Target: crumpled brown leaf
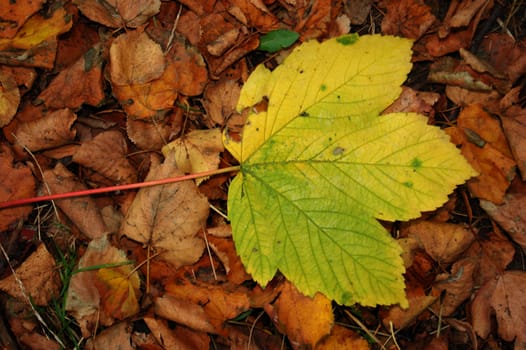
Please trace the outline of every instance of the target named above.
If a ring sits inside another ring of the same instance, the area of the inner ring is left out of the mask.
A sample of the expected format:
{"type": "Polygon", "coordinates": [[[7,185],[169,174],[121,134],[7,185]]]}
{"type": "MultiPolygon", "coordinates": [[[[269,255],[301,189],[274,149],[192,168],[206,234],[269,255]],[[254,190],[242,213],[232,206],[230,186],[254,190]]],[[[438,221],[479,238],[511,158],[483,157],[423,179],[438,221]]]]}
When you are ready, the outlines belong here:
{"type": "Polygon", "coordinates": [[[526,109],[520,108],[517,104],[508,108],[501,117],[502,127],[506,136],[514,158],[520,171],[523,181],[526,181],[526,109]]]}
{"type": "Polygon", "coordinates": [[[490,201],[480,200],[480,205],[492,219],[496,222],[510,235],[512,239],[526,251],[526,213],[524,209],[526,206],[526,194],[522,193],[510,193],[505,196],[501,205],[496,205],[490,201]]]}
{"type": "MultiPolygon", "coordinates": [[[[84,197],[56,200],[55,203],[81,231],[85,235],[91,239],[95,239],[103,236],[108,233],[100,211],[95,202],[91,197],[84,197]]],[[[51,191],[51,193],[63,193],[88,189],[83,184],[79,182],[71,172],[61,163],[57,163],[54,169],[44,171],[43,176],[45,182],[51,191]]]]}
{"type": "MultiPolygon", "coordinates": [[[[221,133],[220,129],[206,129],[204,130],[194,130],[170,143],[162,148],[162,152],[167,156],[170,152],[175,156],[177,167],[183,172],[191,174],[217,169],[220,161],[219,155],[224,149],[221,133]]],[[[198,178],[195,182],[199,185],[206,178],[198,178]]]]}
{"type": "Polygon", "coordinates": [[[0,127],[7,125],[12,119],[16,113],[20,102],[20,93],[14,76],[5,72],[0,71],[0,127]]]}
{"type": "Polygon", "coordinates": [[[453,143],[462,145],[461,152],[480,175],[468,181],[468,188],[476,197],[491,201],[497,204],[502,203],[504,195],[515,175],[515,168],[516,164],[512,157],[500,124],[478,105],[471,105],[462,110],[457,120],[457,127],[446,128],[446,132],[451,136],[453,143]]]}
{"type": "Polygon", "coordinates": [[[472,321],[475,332],[485,340],[491,331],[491,314],[495,314],[498,326],[498,334],[506,341],[515,341],[515,349],[522,349],[526,347],[526,320],[524,311],[526,308],[526,298],[524,292],[526,288],[526,273],[522,271],[507,271],[497,278],[489,281],[479,289],[471,305],[472,321]]]}
{"type": "Polygon", "coordinates": [[[128,118],[126,122],[126,129],[128,138],[140,149],[149,150],[157,150],[163,147],[166,143],[168,141],[177,135],[180,131],[182,123],[182,113],[175,112],[170,113],[161,120],[157,121],[154,116],[151,120],[143,119],[136,119],[128,118]]]}
{"type": "Polygon", "coordinates": [[[503,273],[508,265],[512,261],[515,254],[515,248],[508,238],[501,233],[496,225],[493,226],[495,231],[485,235],[479,235],[476,240],[468,250],[465,255],[470,258],[477,261],[478,265],[473,275],[474,283],[479,286],[503,273]]]}
{"type": "Polygon", "coordinates": [[[453,265],[450,273],[443,273],[438,275],[431,294],[436,296],[440,296],[441,292],[445,291],[444,297],[443,297],[439,306],[437,302],[433,306],[436,313],[441,313],[445,317],[452,315],[465,300],[471,296],[474,285],[474,272],[477,266],[476,262],[472,259],[468,258],[458,260],[453,265]]]}
{"type": "Polygon", "coordinates": [[[85,103],[96,107],[105,97],[103,84],[102,69],[102,61],[101,54],[102,46],[99,44],[90,49],[70,67],[62,70],[59,74],[39,96],[47,106],[55,109],[66,108],[76,109],[85,103]]]}
{"type": "Polygon", "coordinates": [[[467,228],[461,225],[456,224],[428,221],[415,221],[408,225],[405,229],[409,237],[415,237],[419,243],[432,258],[439,263],[446,264],[453,262],[470,246],[474,239],[472,232],[467,228]]]}
{"type": "Polygon", "coordinates": [[[382,33],[387,34],[400,36],[416,40],[420,38],[430,27],[436,19],[434,15],[431,12],[431,8],[425,4],[423,0],[398,0],[394,1],[383,1],[382,6],[386,8],[387,12],[382,21],[382,33]]]}
{"type": "Polygon", "coordinates": [[[46,248],[44,244],[40,244],[35,252],[30,255],[15,271],[16,277],[12,274],[0,281],[0,289],[24,302],[29,303],[29,299],[37,305],[47,305],[50,300],[58,296],[61,282],[59,277],[58,270],[53,257],[46,248]],[[16,279],[20,280],[23,286],[23,291],[19,283],[16,279]]]}
{"type": "Polygon", "coordinates": [[[157,319],[153,317],[144,317],[143,319],[146,324],[159,344],[163,344],[166,349],[178,349],[182,350],[203,349],[208,349],[210,346],[210,338],[206,333],[188,329],[188,328],[179,326],[174,329],[168,325],[166,321],[161,319],[157,319]]]}
{"type": "Polygon", "coordinates": [[[0,38],[12,38],[21,26],[25,23],[27,19],[42,7],[46,0],[20,0],[15,2],[8,0],[0,0],[0,8],[2,8],[2,18],[0,21],[0,38]]]}
{"type": "Polygon", "coordinates": [[[74,0],[73,3],[77,5],[84,15],[94,21],[102,24],[106,26],[115,28],[125,26],[134,28],[143,24],[153,16],[159,12],[161,0],[136,0],[130,1],[108,0],[104,1],[90,0],[74,0]]]}
{"type": "MultiPolygon", "coordinates": [[[[158,115],[160,111],[172,108],[179,93],[189,96],[199,95],[203,90],[207,81],[208,75],[205,63],[199,52],[193,47],[186,45],[184,41],[178,39],[174,40],[172,47],[165,57],[158,45],[144,33],[142,33],[146,38],[141,40],[151,43],[147,45],[151,50],[155,45],[153,55],[163,59],[163,67],[157,61],[153,62],[159,65],[155,68],[141,67],[140,60],[133,57],[132,48],[127,46],[112,51],[115,45],[110,49],[113,93],[119,100],[125,111],[132,117],[143,119],[158,115]],[[132,61],[131,63],[138,66],[134,69],[124,69],[119,67],[130,64],[126,61],[132,61]]],[[[151,54],[147,49],[141,49],[141,55],[147,56],[151,54]]],[[[133,44],[133,37],[128,36],[125,40],[129,43],[133,44]]]]}
{"type": "Polygon", "coordinates": [[[127,157],[127,147],[125,138],[119,131],[113,130],[103,132],[90,141],[83,142],[73,156],[73,161],[90,168],[94,170],[117,183],[132,183],[137,182],[137,171],[130,163],[127,157]]]}
{"type": "MultiPolygon", "coordinates": [[[[28,198],[34,196],[36,192],[36,185],[35,180],[29,168],[23,165],[17,164],[13,165],[13,155],[9,148],[4,144],[0,144],[0,201],[5,201],[23,198],[28,198]]],[[[4,231],[8,229],[10,225],[19,219],[27,217],[32,209],[31,205],[8,208],[0,210],[0,231],[4,231]]]]}
{"type": "Polygon", "coordinates": [[[222,79],[216,82],[212,82],[207,85],[204,95],[204,106],[213,125],[217,125],[224,126],[226,121],[235,112],[235,108],[240,95],[241,88],[239,83],[233,80],[222,79]]]}
{"type": "MultiPolygon", "coordinates": [[[[193,180],[175,183],[140,189],[129,209],[121,227],[121,234],[131,239],[149,246],[160,253],[159,259],[168,262],[176,267],[192,264],[197,261],[202,254],[205,246],[203,240],[198,234],[208,215],[208,200],[199,192],[193,180]]],[[[169,154],[163,164],[152,164],[150,172],[144,181],[148,181],[183,175],[177,168],[173,154],[169,154]]]]}
{"type": "Polygon", "coordinates": [[[121,35],[114,40],[110,48],[110,75],[112,83],[117,85],[143,84],[158,78],[163,74],[166,64],[164,55],[160,45],[153,41],[145,32],[137,31],[130,31],[121,35]]]}
{"type": "Polygon", "coordinates": [[[24,123],[19,124],[15,132],[17,143],[33,152],[56,147],[64,145],[73,141],[76,133],[72,126],[77,117],[70,109],[62,109],[53,112],[41,118],[24,123]]]}
{"type": "MultiPolygon", "coordinates": [[[[235,317],[241,313],[248,310],[250,306],[246,289],[242,287],[228,284],[218,285],[214,285],[196,282],[192,283],[187,281],[178,281],[174,283],[170,283],[165,286],[167,296],[173,297],[188,304],[198,306],[204,311],[205,317],[199,320],[203,325],[210,324],[214,333],[222,333],[224,329],[224,322],[235,317]]],[[[177,318],[197,321],[193,316],[181,314],[177,318]]],[[[193,328],[192,323],[184,323],[187,325],[193,328]]]]}

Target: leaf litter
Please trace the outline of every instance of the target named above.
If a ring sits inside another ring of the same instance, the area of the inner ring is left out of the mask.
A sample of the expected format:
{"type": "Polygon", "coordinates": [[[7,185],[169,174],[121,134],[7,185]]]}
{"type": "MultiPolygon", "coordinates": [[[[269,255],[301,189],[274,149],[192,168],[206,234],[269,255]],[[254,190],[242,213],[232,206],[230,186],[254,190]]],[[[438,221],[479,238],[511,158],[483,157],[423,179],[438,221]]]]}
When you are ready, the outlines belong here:
{"type": "MultiPolygon", "coordinates": [[[[90,312],[83,317],[71,310],[81,328],[70,327],[88,338],[85,348],[109,348],[131,343],[135,346],[206,348],[212,344],[228,347],[280,348],[283,336],[291,349],[309,345],[318,348],[371,348],[356,331],[371,331],[381,347],[468,346],[522,347],[524,343],[523,267],[518,263],[526,245],[523,217],[525,165],[522,76],[525,72],[523,29],[513,14],[525,4],[496,4],[486,1],[454,2],[442,13],[435,3],[412,0],[392,2],[353,1],[345,3],[316,0],[309,12],[297,2],[211,1],[175,2],[116,2],[75,1],[59,8],[42,2],[6,2],[0,6],[8,8],[10,25],[0,27],[0,121],[3,126],[1,200],[64,192],[179,174],[172,154],[160,159],[161,148],[178,139],[190,166],[184,172],[230,166],[236,160],[209,137],[192,137],[218,126],[232,130],[232,138],[238,137],[246,117],[234,110],[241,88],[256,64],[263,60],[272,69],[289,53],[283,49],[276,57],[256,51],[262,35],[278,28],[300,33],[300,43],[314,38],[323,41],[358,28],[362,35],[376,25],[383,32],[415,39],[412,74],[404,93],[388,112],[416,112],[429,116],[428,123],[444,126],[480,176],[473,179],[442,208],[402,227],[397,223],[381,222],[404,243],[405,283],[409,309],[386,305],[381,313],[361,306],[317,305],[313,299],[293,293],[280,275],[270,280],[265,289],[255,286],[241,263],[223,217],[208,207],[225,212],[229,176],[150,189],[56,201],[61,223],[58,227],[49,205],[25,206],[0,210],[1,242],[9,257],[2,266],[3,305],[19,305],[4,315],[20,344],[28,348],[60,348],[53,331],[62,327],[58,316],[41,323],[22,297],[16,275],[37,304],[51,306],[59,285],[73,293],[77,278],[90,279],[81,291],[88,294],[90,312]],[[95,267],[91,271],[73,273],[70,285],[63,274],[68,261],[59,259],[59,248],[76,268],[95,267]],[[453,65],[432,66],[434,88],[425,78],[425,63],[454,58],[453,65]],[[44,242],[28,253],[28,239],[44,242]],[[96,242],[104,242],[104,251],[91,252],[96,242]],[[329,317],[317,324],[316,313],[329,317]],[[214,232],[228,232],[222,239],[213,236],[214,232]],[[357,324],[346,312],[352,312],[361,322],[357,324]],[[366,12],[359,19],[354,7],[366,12]],[[126,261],[127,265],[98,267],[126,261]],[[46,248],[45,260],[38,255],[46,248]]],[[[62,339],[72,348],[81,338],[62,339]]],[[[59,315],[61,308],[48,308],[49,315],[59,315]]]]}

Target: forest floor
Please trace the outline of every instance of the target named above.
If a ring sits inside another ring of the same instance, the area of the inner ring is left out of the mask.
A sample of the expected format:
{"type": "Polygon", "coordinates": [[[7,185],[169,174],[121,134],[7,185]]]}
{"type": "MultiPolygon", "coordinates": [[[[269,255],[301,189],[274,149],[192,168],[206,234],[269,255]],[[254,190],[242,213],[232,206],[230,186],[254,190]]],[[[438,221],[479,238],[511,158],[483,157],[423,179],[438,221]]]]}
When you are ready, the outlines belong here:
{"type": "Polygon", "coordinates": [[[176,1],[0,0],[0,202],[46,195],[104,188],[231,167],[238,162],[223,146],[222,130],[241,135],[247,117],[235,108],[245,81],[259,63],[273,71],[295,47],[310,40],[322,41],[348,33],[394,35],[414,40],[411,72],[403,86],[402,94],[385,112],[416,112],[426,116],[429,124],[444,129],[479,175],[458,187],[443,206],[408,222],[381,222],[402,247],[408,308],[392,305],[372,307],[339,305],[318,293],[313,299],[303,295],[279,272],[264,288],[253,281],[237,254],[227,213],[228,188],[235,174],[229,172],[176,184],[152,186],[147,190],[114,188],[109,192],[0,208],[0,349],[11,349],[526,349],[526,108],[526,1],[456,0],[182,0],[176,1]],[[282,28],[299,34],[297,40],[277,39],[282,48],[264,51],[260,45],[266,34],[282,28]]]}

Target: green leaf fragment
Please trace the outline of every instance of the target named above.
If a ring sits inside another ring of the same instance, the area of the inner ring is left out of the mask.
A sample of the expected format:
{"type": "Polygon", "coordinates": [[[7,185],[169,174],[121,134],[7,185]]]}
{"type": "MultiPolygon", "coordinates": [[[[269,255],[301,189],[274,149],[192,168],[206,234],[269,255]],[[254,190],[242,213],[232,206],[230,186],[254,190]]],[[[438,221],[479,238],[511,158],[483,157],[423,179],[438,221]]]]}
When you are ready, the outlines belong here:
{"type": "Polygon", "coordinates": [[[391,37],[350,35],[332,39],[324,43],[308,42],[295,49],[280,67],[271,72],[258,67],[242,89],[238,108],[250,107],[264,98],[268,98],[268,111],[253,111],[244,129],[241,144],[224,137],[225,146],[241,162],[241,171],[230,185],[228,207],[236,249],[247,269],[258,283],[265,285],[279,270],[305,294],[312,295],[319,291],[341,304],[359,303],[366,306],[398,303],[406,307],[401,249],[376,219],[405,220],[419,216],[421,211],[434,209],[442,204],[455,186],[476,174],[442,130],[427,125],[425,117],[415,114],[396,113],[383,116],[378,116],[399,94],[401,84],[410,69],[410,41],[391,37]],[[254,91],[246,91],[247,87],[257,87],[254,91]]]}
{"type": "Polygon", "coordinates": [[[278,29],[270,32],[264,35],[260,39],[260,43],[258,49],[264,51],[273,53],[278,51],[284,48],[287,48],[293,44],[299,37],[298,33],[290,30],[282,29],[278,29]]]}

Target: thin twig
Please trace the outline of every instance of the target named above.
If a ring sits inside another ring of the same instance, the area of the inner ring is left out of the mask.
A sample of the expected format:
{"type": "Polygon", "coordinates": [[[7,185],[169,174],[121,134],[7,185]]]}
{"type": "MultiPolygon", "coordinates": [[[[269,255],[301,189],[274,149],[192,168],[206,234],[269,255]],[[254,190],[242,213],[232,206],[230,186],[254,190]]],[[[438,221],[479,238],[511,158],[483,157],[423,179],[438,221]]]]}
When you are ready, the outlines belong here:
{"type": "Polygon", "coordinates": [[[385,348],[379,340],[363,323],[356,317],[350,312],[348,310],[344,310],[345,314],[355,322],[366,334],[378,344],[379,344],[382,349],[383,350],[385,350],[385,348]]]}
{"type": "Polygon", "coordinates": [[[239,171],[240,167],[238,166],[232,166],[230,167],[193,174],[156,180],[149,181],[138,183],[127,184],[94,189],[85,190],[35,197],[2,202],[0,204],[0,209],[17,206],[30,204],[38,202],[92,195],[97,194],[141,188],[162,185],[204,177],[231,172],[239,171]]]}

